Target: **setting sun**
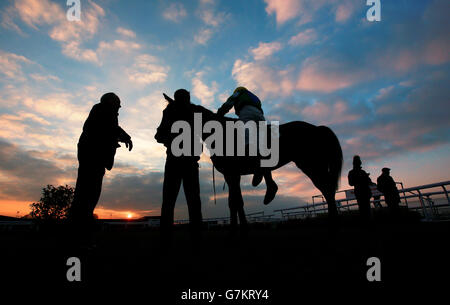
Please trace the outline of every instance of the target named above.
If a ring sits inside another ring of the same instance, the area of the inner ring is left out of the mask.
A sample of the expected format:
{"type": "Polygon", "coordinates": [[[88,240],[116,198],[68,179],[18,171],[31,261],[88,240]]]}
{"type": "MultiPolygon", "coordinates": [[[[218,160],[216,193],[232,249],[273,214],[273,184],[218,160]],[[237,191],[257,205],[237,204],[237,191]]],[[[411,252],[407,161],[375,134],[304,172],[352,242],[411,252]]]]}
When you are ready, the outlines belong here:
{"type": "Polygon", "coordinates": [[[128,219],[130,219],[134,216],[130,213],[128,213],[127,216],[128,219]]]}

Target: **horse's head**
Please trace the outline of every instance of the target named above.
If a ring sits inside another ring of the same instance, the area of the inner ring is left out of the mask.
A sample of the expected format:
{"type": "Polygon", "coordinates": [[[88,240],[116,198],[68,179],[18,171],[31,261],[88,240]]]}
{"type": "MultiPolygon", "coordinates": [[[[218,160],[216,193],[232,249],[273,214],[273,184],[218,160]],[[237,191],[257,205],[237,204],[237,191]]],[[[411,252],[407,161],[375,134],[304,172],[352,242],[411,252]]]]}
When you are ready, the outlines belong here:
{"type": "MultiPolygon", "coordinates": [[[[236,119],[222,116],[217,114],[214,112],[202,106],[193,104],[190,106],[193,108],[193,112],[195,113],[199,113],[203,116],[201,116],[202,120],[202,130],[204,125],[211,121],[218,122],[222,127],[223,132],[225,133],[226,122],[229,121],[236,121],[236,119]]],[[[204,140],[210,136],[212,132],[204,131],[202,136],[203,140],[204,140]]],[[[225,136],[225,134],[222,135],[225,136]]]]}

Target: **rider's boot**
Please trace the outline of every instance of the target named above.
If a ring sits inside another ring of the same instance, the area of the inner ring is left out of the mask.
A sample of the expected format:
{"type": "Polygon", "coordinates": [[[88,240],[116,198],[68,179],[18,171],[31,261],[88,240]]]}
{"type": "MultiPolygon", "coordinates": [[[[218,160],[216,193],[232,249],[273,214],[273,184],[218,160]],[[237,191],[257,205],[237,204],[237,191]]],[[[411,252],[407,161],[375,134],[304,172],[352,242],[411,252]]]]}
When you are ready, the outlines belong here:
{"type": "Polygon", "coordinates": [[[267,188],[266,193],[264,199],[264,204],[267,205],[274,199],[276,194],[278,190],[278,187],[276,183],[272,180],[268,182],[266,180],[267,188]]]}

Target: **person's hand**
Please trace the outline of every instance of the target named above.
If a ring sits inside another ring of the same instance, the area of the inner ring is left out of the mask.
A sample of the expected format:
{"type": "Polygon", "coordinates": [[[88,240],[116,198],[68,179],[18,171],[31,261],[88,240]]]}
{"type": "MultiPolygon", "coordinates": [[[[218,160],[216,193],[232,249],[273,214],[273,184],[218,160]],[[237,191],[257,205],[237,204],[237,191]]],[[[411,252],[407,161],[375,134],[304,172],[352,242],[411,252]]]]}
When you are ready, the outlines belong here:
{"type": "Polygon", "coordinates": [[[131,151],[133,147],[133,143],[132,143],[131,139],[130,139],[126,141],[125,144],[129,151],[131,151]]]}

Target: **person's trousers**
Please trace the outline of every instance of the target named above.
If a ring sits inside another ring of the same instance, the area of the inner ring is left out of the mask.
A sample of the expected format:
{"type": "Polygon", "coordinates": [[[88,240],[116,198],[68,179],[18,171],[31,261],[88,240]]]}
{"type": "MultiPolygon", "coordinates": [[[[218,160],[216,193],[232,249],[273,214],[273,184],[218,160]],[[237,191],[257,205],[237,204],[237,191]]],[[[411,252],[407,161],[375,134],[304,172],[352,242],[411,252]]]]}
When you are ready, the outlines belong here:
{"type": "Polygon", "coordinates": [[[370,197],[357,197],[357,201],[359,209],[359,213],[362,219],[366,220],[370,220],[371,214],[370,201],[370,197]]]}
{"type": "Polygon", "coordinates": [[[93,213],[100,197],[102,186],[102,182],[105,172],[105,168],[94,163],[88,162],[80,162],[79,165],[78,174],[73,202],[69,211],[69,218],[74,224],[90,226],[93,221],[93,213]]]}
{"type": "Polygon", "coordinates": [[[163,199],[161,211],[161,229],[164,231],[171,230],[174,220],[174,210],[177,197],[182,183],[184,190],[188,207],[189,216],[191,229],[196,230],[200,230],[202,221],[199,179],[199,174],[198,163],[195,161],[187,160],[178,160],[166,159],[163,188],[163,199]]]}

